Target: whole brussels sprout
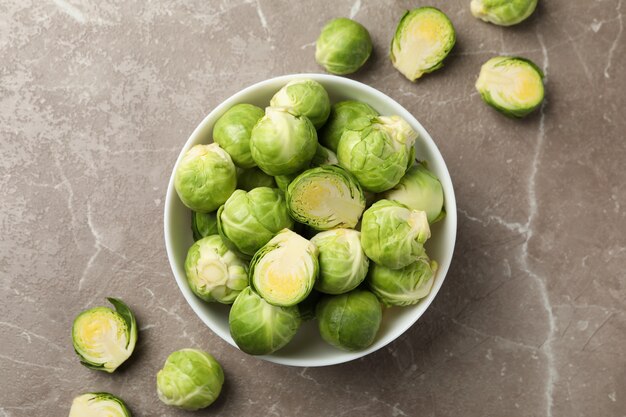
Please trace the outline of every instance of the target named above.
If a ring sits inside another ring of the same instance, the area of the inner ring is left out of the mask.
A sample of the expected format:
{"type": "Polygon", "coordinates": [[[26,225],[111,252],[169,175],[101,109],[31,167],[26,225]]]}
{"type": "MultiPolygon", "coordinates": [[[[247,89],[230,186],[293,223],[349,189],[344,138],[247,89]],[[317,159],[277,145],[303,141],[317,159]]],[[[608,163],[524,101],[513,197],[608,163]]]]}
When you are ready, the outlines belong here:
{"type": "Polygon", "coordinates": [[[236,169],[228,153],[214,143],[209,145],[194,145],[183,157],[176,170],[174,181],[175,188],[183,204],[192,210],[199,212],[210,212],[215,210],[224,203],[236,188],[236,169]]]}
{"type": "Polygon", "coordinates": [[[344,75],[356,72],[368,59],[372,51],[372,42],[369,33],[365,27],[353,20],[346,18],[337,18],[330,21],[324,26],[316,43],[316,49],[315,58],[318,64],[324,67],[328,72],[340,75],[344,75]]]}
{"type": "Polygon", "coordinates": [[[264,113],[262,109],[256,106],[249,104],[237,104],[232,107],[223,114],[216,122],[213,129],[213,140],[218,144],[230,155],[235,165],[242,168],[251,168],[256,165],[250,153],[250,138],[252,129],[259,119],[263,117],[264,113]]]}
{"type": "Polygon", "coordinates": [[[331,106],[330,115],[327,122],[320,131],[318,137],[320,143],[331,150],[337,152],[339,142],[348,122],[354,119],[365,116],[377,116],[379,115],[370,105],[357,101],[341,101],[331,106]]]}
{"type": "Polygon", "coordinates": [[[218,234],[217,223],[217,216],[216,212],[205,213],[195,212],[192,211],[191,215],[192,219],[191,225],[194,241],[200,240],[204,237],[216,234],[218,234]]]}
{"type": "Polygon", "coordinates": [[[72,339],[75,352],[79,357],[83,365],[91,369],[112,373],[131,356],[134,350],[138,335],[138,331],[135,316],[127,305],[119,299],[113,298],[106,298],[114,306],[115,311],[107,307],[96,307],[82,312],[75,318],[72,328],[72,339]]]}
{"type": "Polygon", "coordinates": [[[369,265],[369,260],[362,249],[360,239],[360,232],[349,229],[335,229],[319,233],[310,240],[319,249],[319,259],[320,271],[318,279],[315,284],[315,289],[321,292],[329,294],[341,294],[355,289],[366,277],[369,265]]]}
{"type": "Polygon", "coordinates": [[[284,197],[278,189],[265,187],[258,187],[248,192],[241,190],[236,190],[224,205],[218,211],[218,231],[228,247],[237,251],[244,256],[251,257],[277,233],[285,228],[292,228],[294,224],[288,213],[284,197]]]}
{"type": "Polygon", "coordinates": [[[345,294],[324,296],[317,306],[316,313],[320,334],[325,341],[333,346],[343,350],[354,351],[365,349],[372,344],[378,332],[382,319],[382,309],[380,303],[374,294],[365,290],[354,290],[345,294]]]}
{"type": "Polygon", "coordinates": [[[282,348],[293,339],[300,325],[301,321],[297,306],[287,307],[282,307],[271,305],[249,287],[239,294],[229,313],[230,332],[233,339],[241,350],[249,354],[256,355],[270,354],[282,348]]]}
{"type": "Polygon", "coordinates": [[[131,417],[131,414],[123,400],[107,392],[95,392],[93,393],[86,393],[74,398],[68,417],[131,417]]]}
{"type": "Polygon", "coordinates": [[[351,172],[366,191],[381,192],[393,188],[403,177],[408,167],[417,134],[405,120],[398,116],[384,117],[370,117],[356,119],[348,123],[347,127],[341,138],[337,153],[339,164],[351,172]]]}
{"type": "Polygon", "coordinates": [[[287,207],[292,218],[317,230],[326,230],[338,227],[354,228],[358,222],[365,207],[365,199],[362,189],[352,174],[338,166],[329,165],[313,168],[302,173],[289,184],[286,194],[287,207]]]}
{"type": "Polygon", "coordinates": [[[247,264],[232,251],[227,248],[219,235],[211,235],[197,241],[189,249],[185,263],[185,271],[189,287],[196,296],[207,302],[217,302],[225,304],[232,304],[240,291],[248,286],[247,264]]]}
{"type": "Polygon", "coordinates": [[[418,260],[425,253],[423,245],[430,236],[430,230],[425,211],[412,210],[402,204],[387,200],[379,200],[363,213],[361,228],[361,243],[364,251],[369,258],[376,263],[392,269],[400,269],[418,260]]]}
{"type": "Polygon", "coordinates": [[[286,108],[271,108],[266,108],[266,114],[255,126],[252,131],[250,145],[252,157],[261,169],[267,174],[272,176],[293,174],[305,169],[310,163],[317,149],[317,134],[311,121],[306,116],[295,116],[286,108]]]}
{"type": "Polygon", "coordinates": [[[420,300],[429,294],[434,282],[435,273],[438,267],[437,262],[429,260],[427,256],[422,256],[415,262],[401,269],[391,269],[373,263],[370,268],[368,273],[367,282],[370,289],[386,306],[405,306],[415,304],[420,300]]]}
{"type": "Polygon", "coordinates": [[[187,348],[176,351],[169,355],[163,367],[157,374],[157,393],[160,400],[165,404],[192,411],[207,407],[217,399],[221,391],[224,381],[224,375],[222,367],[213,356],[206,352],[196,349],[187,348]]]}
{"type": "Polygon", "coordinates": [[[442,186],[439,180],[433,173],[428,170],[424,164],[419,162],[414,164],[396,186],[382,194],[382,198],[399,202],[412,209],[426,211],[428,222],[432,224],[445,217],[445,212],[443,207],[444,201],[444,195],[442,186]]]}
{"type": "Polygon", "coordinates": [[[287,307],[295,305],[302,301],[309,295],[317,278],[319,269],[318,256],[319,252],[316,246],[306,239],[289,229],[284,229],[273,238],[255,254],[250,264],[250,282],[255,291],[272,305],[287,307]]]}
{"type": "Polygon", "coordinates": [[[390,58],[394,67],[411,81],[415,81],[424,74],[432,72],[443,66],[443,61],[452,49],[456,41],[455,30],[450,20],[443,12],[433,7],[421,7],[406,12],[401,19],[397,27],[391,46],[390,58]]]}
{"type": "Polygon", "coordinates": [[[472,0],[470,5],[472,15],[486,22],[490,22],[497,25],[504,26],[509,26],[517,24],[528,18],[534,11],[537,5],[537,0],[472,0]]]}
{"type": "Polygon", "coordinates": [[[300,79],[291,81],[281,88],[270,100],[270,107],[281,107],[290,109],[294,114],[307,117],[318,130],[323,125],[329,117],[330,109],[330,102],[328,94],[322,85],[316,81],[309,79],[300,79]]]}
{"type": "Polygon", "coordinates": [[[262,187],[276,188],[276,183],[273,177],[265,173],[258,168],[254,168],[238,170],[237,181],[237,188],[246,191],[250,191],[255,188],[262,187]]]}
{"type": "Polygon", "coordinates": [[[544,98],[543,73],[533,62],[524,58],[503,56],[492,58],[481,67],[480,74],[476,82],[475,86],[484,101],[498,111],[510,117],[520,118],[525,116],[540,106],[544,98]]]}

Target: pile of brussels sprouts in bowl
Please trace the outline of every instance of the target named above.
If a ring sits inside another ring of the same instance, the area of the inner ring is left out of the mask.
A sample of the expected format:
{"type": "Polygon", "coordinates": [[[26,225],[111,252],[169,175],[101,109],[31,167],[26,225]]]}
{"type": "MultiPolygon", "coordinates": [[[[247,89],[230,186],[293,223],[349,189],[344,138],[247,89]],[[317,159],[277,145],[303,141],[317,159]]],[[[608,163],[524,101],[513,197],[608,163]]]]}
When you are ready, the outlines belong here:
{"type": "Polygon", "coordinates": [[[165,205],[165,237],[169,260],[182,293],[200,318],[220,337],[245,352],[278,363],[302,366],[323,366],[348,361],[375,351],[398,337],[422,315],[441,286],[451,260],[456,232],[456,211],[454,193],[446,165],[428,133],[402,106],[373,88],[351,80],[330,75],[302,74],[274,78],[246,88],[221,104],[198,126],[181,152],[172,175],[165,205]]]}

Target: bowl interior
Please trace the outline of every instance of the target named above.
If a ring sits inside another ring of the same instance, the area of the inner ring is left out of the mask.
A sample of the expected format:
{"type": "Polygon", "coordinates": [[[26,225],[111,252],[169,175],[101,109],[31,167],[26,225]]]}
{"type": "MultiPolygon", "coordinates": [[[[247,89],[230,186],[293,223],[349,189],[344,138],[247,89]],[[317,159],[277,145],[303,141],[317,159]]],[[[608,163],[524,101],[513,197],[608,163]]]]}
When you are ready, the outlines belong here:
{"type": "MultiPolygon", "coordinates": [[[[273,78],[253,85],[232,96],[214,109],[194,131],[182,149],[174,168],[174,172],[185,152],[193,145],[212,142],[212,128],[217,119],[234,104],[241,103],[254,104],[262,108],[266,107],[274,93],[290,80],[297,78],[311,78],[321,83],[328,92],[332,103],[346,99],[362,101],[370,105],[382,115],[400,115],[420,134],[415,146],[417,159],[428,161],[428,167],[439,177],[444,189],[446,218],[432,226],[432,237],[427,243],[427,251],[430,257],[440,263],[432,290],[428,296],[417,304],[409,307],[384,309],[382,326],[375,341],[368,349],[356,352],[344,352],[325,343],[319,335],[315,321],[305,322],[294,339],[286,347],[271,355],[261,356],[262,359],[281,364],[299,366],[325,366],[349,361],[366,355],[388,344],[407,330],[424,312],[433,300],[440,288],[450,265],[456,236],[456,206],[454,193],[449,173],[442,157],[431,137],[417,120],[397,102],[372,87],[346,78],[322,74],[297,74],[273,78]]],[[[168,257],[176,280],[184,296],[192,308],[208,327],[232,346],[237,347],[230,335],[228,323],[229,306],[204,302],[195,296],[188,287],[184,271],[184,264],[187,250],[194,243],[190,226],[190,210],[184,206],[174,190],[172,173],[167,191],[165,207],[165,238],[168,257]]]]}

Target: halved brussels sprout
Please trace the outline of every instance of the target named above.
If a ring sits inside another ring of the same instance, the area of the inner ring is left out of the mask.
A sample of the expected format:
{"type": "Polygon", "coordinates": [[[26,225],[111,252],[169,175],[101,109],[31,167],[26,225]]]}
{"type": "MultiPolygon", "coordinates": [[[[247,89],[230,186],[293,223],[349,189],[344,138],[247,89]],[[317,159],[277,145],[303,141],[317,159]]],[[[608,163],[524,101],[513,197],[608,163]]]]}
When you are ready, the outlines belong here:
{"type": "Polygon", "coordinates": [[[385,191],[394,187],[404,175],[408,167],[417,134],[405,120],[398,116],[384,117],[386,116],[374,117],[370,116],[352,120],[348,125],[340,140],[337,155],[340,164],[354,175],[365,191],[378,192],[385,191]]]}
{"type": "Polygon", "coordinates": [[[330,21],[324,26],[316,43],[316,49],[315,58],[318,64],[322,66],[329,72],[334,74],[343,75],[349,74],[358,70],[368,59],[372,51],[372,42],[369,33],[365,27],[353,20],[346,18],[337,18],[330,21]]]}
{"type": "Polygon", "coordinates": [[[370,105],[357,101],[342,101],[332,105],[330,115],[327,122],[320,131],[318,137],[320,143],[336,153],[337,151],[339,142],[348,122],[354,119],[365,116],[377,116],[379,115],[370,105]]]}
{"type": "Polygon", "coordinates": [[[504,26],[510,26],[521,22],[528,18],[534,11],[537,5],[538,0],[472,0],[470,5],[472,15],[486,22],[490,22],[497,25],[504,26]]]}
{"type": "Polygon", "coordinates": [[[400,269],[418,260],[425,253],[423,245],[430,236],[430,230],[425,211],[412,210],[402,204],[387,200],[379,200],[363,213],[361,228],[361,241],[364,252],[374,262],[392,269],[400,269]]]}
{"type": "Polygon", "coordinates": [[[252,131],[250,145],[252,157],[261,169],[266,173],[273,176],[297,173],[307,167],[315,154],[317,147],[317,134],[314,126],[307,117],[294,115],[286,108],[268,107],[265,115],[255,126],[252,131]]]}
{"type": "Polygon", "coordinates": [[[261,187],[265,187],[276,188],[276,183],[273,177],[265,173],[261,170],[256,167],[254,168],[238,170],[237,181],[237,188],[246,191],[250,191],[255,188],[261,187]]]}
{"type": "Polygon", "coordinates": [[[88,368],[112,373],[131,356],[136,344],[138,333],[135,317],[129,307],[119,299],[113,298],[106,298],[114,306],[115,310],[107,307],[97,307],[81,312],[74,320],[72,330],[72,338],[75,351],[80,358],[82,364],[88,368]]]}
{"type": "Polygon", "coordinates": [[[92,393],[86,393],[74,398],[68,417],[131,417],[131,414],[123,400],[109,393],[103,392],[96,392],[92,393]]]}
{"type": "Polygon", "coordinates": [[[217,224],[217,216],[216,212],[205,213],[195,212],[193,210],[191,214],[192,218],[191,227],[192,229],[194,241],[200,240],[204,237],[216,234],[218,233],[217,224]]]}
{"type": "Polygon", "coordinates": [[[484,101],[495,109],[508,116],[520,118],[525,116],[540,106],[544,98],[543,73],[533,62],[527,59],[518,57],[507,57],[503,56],[490,59],[481,67],[481,71],[475,86],[484,101]]]}
{"type": "Polygon", "coordinates": [[[446,215],[443,207],[444,201],[444,195],[442,186],[438,178],[426,168],[425,164],[419,162],[414,164],[396,186],[382,194],[382,198],[399,202],[412,209],[425,211],[427,215],[428,221],[431,224],[441,219],[446,215]]]}
{"type": "Polygon", "coordinates": [[[251,286],[268,302],[273,305],[286,307],[295,305],[302,301],[309,295],[317,278],[319,269],[318,256],[318,248],[308,240],[287,228],[280,232],[255,254],[250,264],[250,278],[251,286]]]}
{"type": "Polygon", "coordinates": [[[353,290],[366,278],[369,262],[361,246],[360,237],[360,232],[349,229],[335,229],[319,233],[310,240],[319,249],[319,259],[320,271],[318,279],[315,284],[315,289],[328,294],[340,294],[353,290]]]}
{"type": "Polygon", "coordinates": [[[326,230],[338,227],[354,228],[365,208],[365,199],[362,189],[354,177],[346,170],[338,166],[329,165],[310,169],[301,174],[289,184],[286,194],[287,205],[290,215],[297,221],[318,230],[326,230]]]}
{"type": "Polygon", "coordinates": [[[251,168],[256,165],[250,153],[250,138],[252,129],[259,119],[263,118],[264,112],[262,108],[249,104],[237,104],[232,107],[223,114],[216,122],[213,129],[213,140],[218,144],[230,155],[236,166],[243,168],[251,168]]]}
{"type": "Polygon", "coordinates": [[[210,212],[215,210],[224,203],[236,188],[236,170],[229,154],[217,144],[213,143],[209,145],[194,145],[183,157],[176,170],[174,182],[175,188],[183,204],[192,210],[199,212],[210,212]]]}
{"type": "Polygon", "coordinates": [[[217,399],[221,391],[224,381],[224,375],[222,367],[213,356],[208,353],[198,349],[187,348],[176,351],[169,355],[163,367],[157,374],[157,393],[160,400],[165,404],[192,411],[207,407],[217,399]]]}
{"type": "Polygon", "coordinates": [[[270,304],[249,287],[239,294],[229,313],[230,332],[233,339],[241,350],[249,354],[256,355],[270,354],[280,349],[290,342],[295,335],[301,323],[300,315],[297,306],[287,307],[281,307],[270,304]]]}
{"type": "Polygon", "coordinates": [[[316,313],[320,334],[325,341],[333,346],[343,350],[352,351],[365,349],[372,344],[378,332],[382,319],[382,307],[375,295],[365,290],[354,290],[348,293],[337,295],[325,295],[317,305],[316,313]]]}
{"type": "Polygon", "coordinates": [[[280,107],[290,109],[294,114],[307,117],[315,127],[315,129],[319,129],[327,121],[330,111],[330,102],[328,94],[322,85],[316,81],[309,79],[299,79],[291,81],[281,88],[270,100],[270,107],[280,107]]]}
{"type": "Polygon", "coordinates": [[[434,282],[434,277],[438,266],[435,261],[430,261],[428,257],[424,255],[415,262],[401,269],[390,269],[380,265],[373,263],[370,268],[368,273],[367,282],[370,289],[386,306],[405,306],[415,304],[420,300],[429,294],[434,282]]]}
{"type": "Polygon", "coordinates": [[[217,302],[225,304],[232,304],[240,291],[248,286],[247,264],[232,251],[228,249],[219,235],[211,235],[197,241],[189,248],[185,263],[185,271],[189,287],[196,296],[207,302],[217,302]]]}
{"type": "Polygon", "coordinates": [[[419,78],[424,74],[432,72],[443,66],[443,61],[452,49],[456,41],[455,30],[451,21],[442,11],[433,7],[421,7],[406,12],[401,19],[397,27],[391,46],[390,58],[395,68],[412,82],[419,78]]]}
{"type": "Polygon", "coordinates": [[[224,205],[218,211],[218,230],[226,245],[245,256],[251,257],[277,233],[285,228],[292,228],[294,224],[288,212],[284,197],[278,189],[265,187],[258,187],[248,192],[241,190],[236,190],[224,205]]]}

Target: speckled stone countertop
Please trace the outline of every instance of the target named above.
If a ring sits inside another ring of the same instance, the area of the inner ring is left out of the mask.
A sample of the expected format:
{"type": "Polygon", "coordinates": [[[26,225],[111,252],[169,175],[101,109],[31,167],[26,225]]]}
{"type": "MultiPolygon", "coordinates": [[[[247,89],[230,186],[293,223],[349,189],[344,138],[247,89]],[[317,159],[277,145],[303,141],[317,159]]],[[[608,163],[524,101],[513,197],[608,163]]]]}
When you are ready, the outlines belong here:
{"type": "Polygon", "coordinates": [[[25,1],[10,0],[0,3],[0,188],[3,196],[0,206],[0,417],[66,416],[73,397],[85,391],[106,390],[125,398],[135,416],[190,416],[159,403],[155,391],[155,374],[172,350],[193,346],[211,351],[225,367],[227,383],[219,401],[199,415],[258,416],[626,416],[626,150],[626,41],[623,0],[543,0],[532,19],[516,27],[500,28],[472,18],[468,0],[430,2],[447,13],[457,28],[458,42],[444,68],[412,85],[395,70],[386,57],[391,37],[403,10],[423,4],[415,1],[190,1],[130,2],[63,0],[25,1]],[[446,160],[454,182],[459,209],[459,227],[455,259],[442,290],[427,313],[395,343],[359,361],[331,367],[303,369],[270,364],[237,351],[207,329],[188,306],[175,283],[165,253],[162,228],[164,195],[175,157],[193,129],[214,106],[244,87],[272,76],[298,72],[322,72],[314,60],[314,42],[324,21],[337,16],[352,16],[370,29],[375,45],[374,57],[354,78],[385,92],[410,110],[431,133],[446,160]],[[140,341],[131,361],[112,376],[82,368],[71,349],[70,324],[80,309],[104,304],[108,295],[119,295],[135,309],[141,326],[140,341]],[[535,61],[547,75],[547,101],[539,112],[521,121],[507,119],[483,104],[473,87],[480,65],[494,54],[519,54],[535,61]]]}

